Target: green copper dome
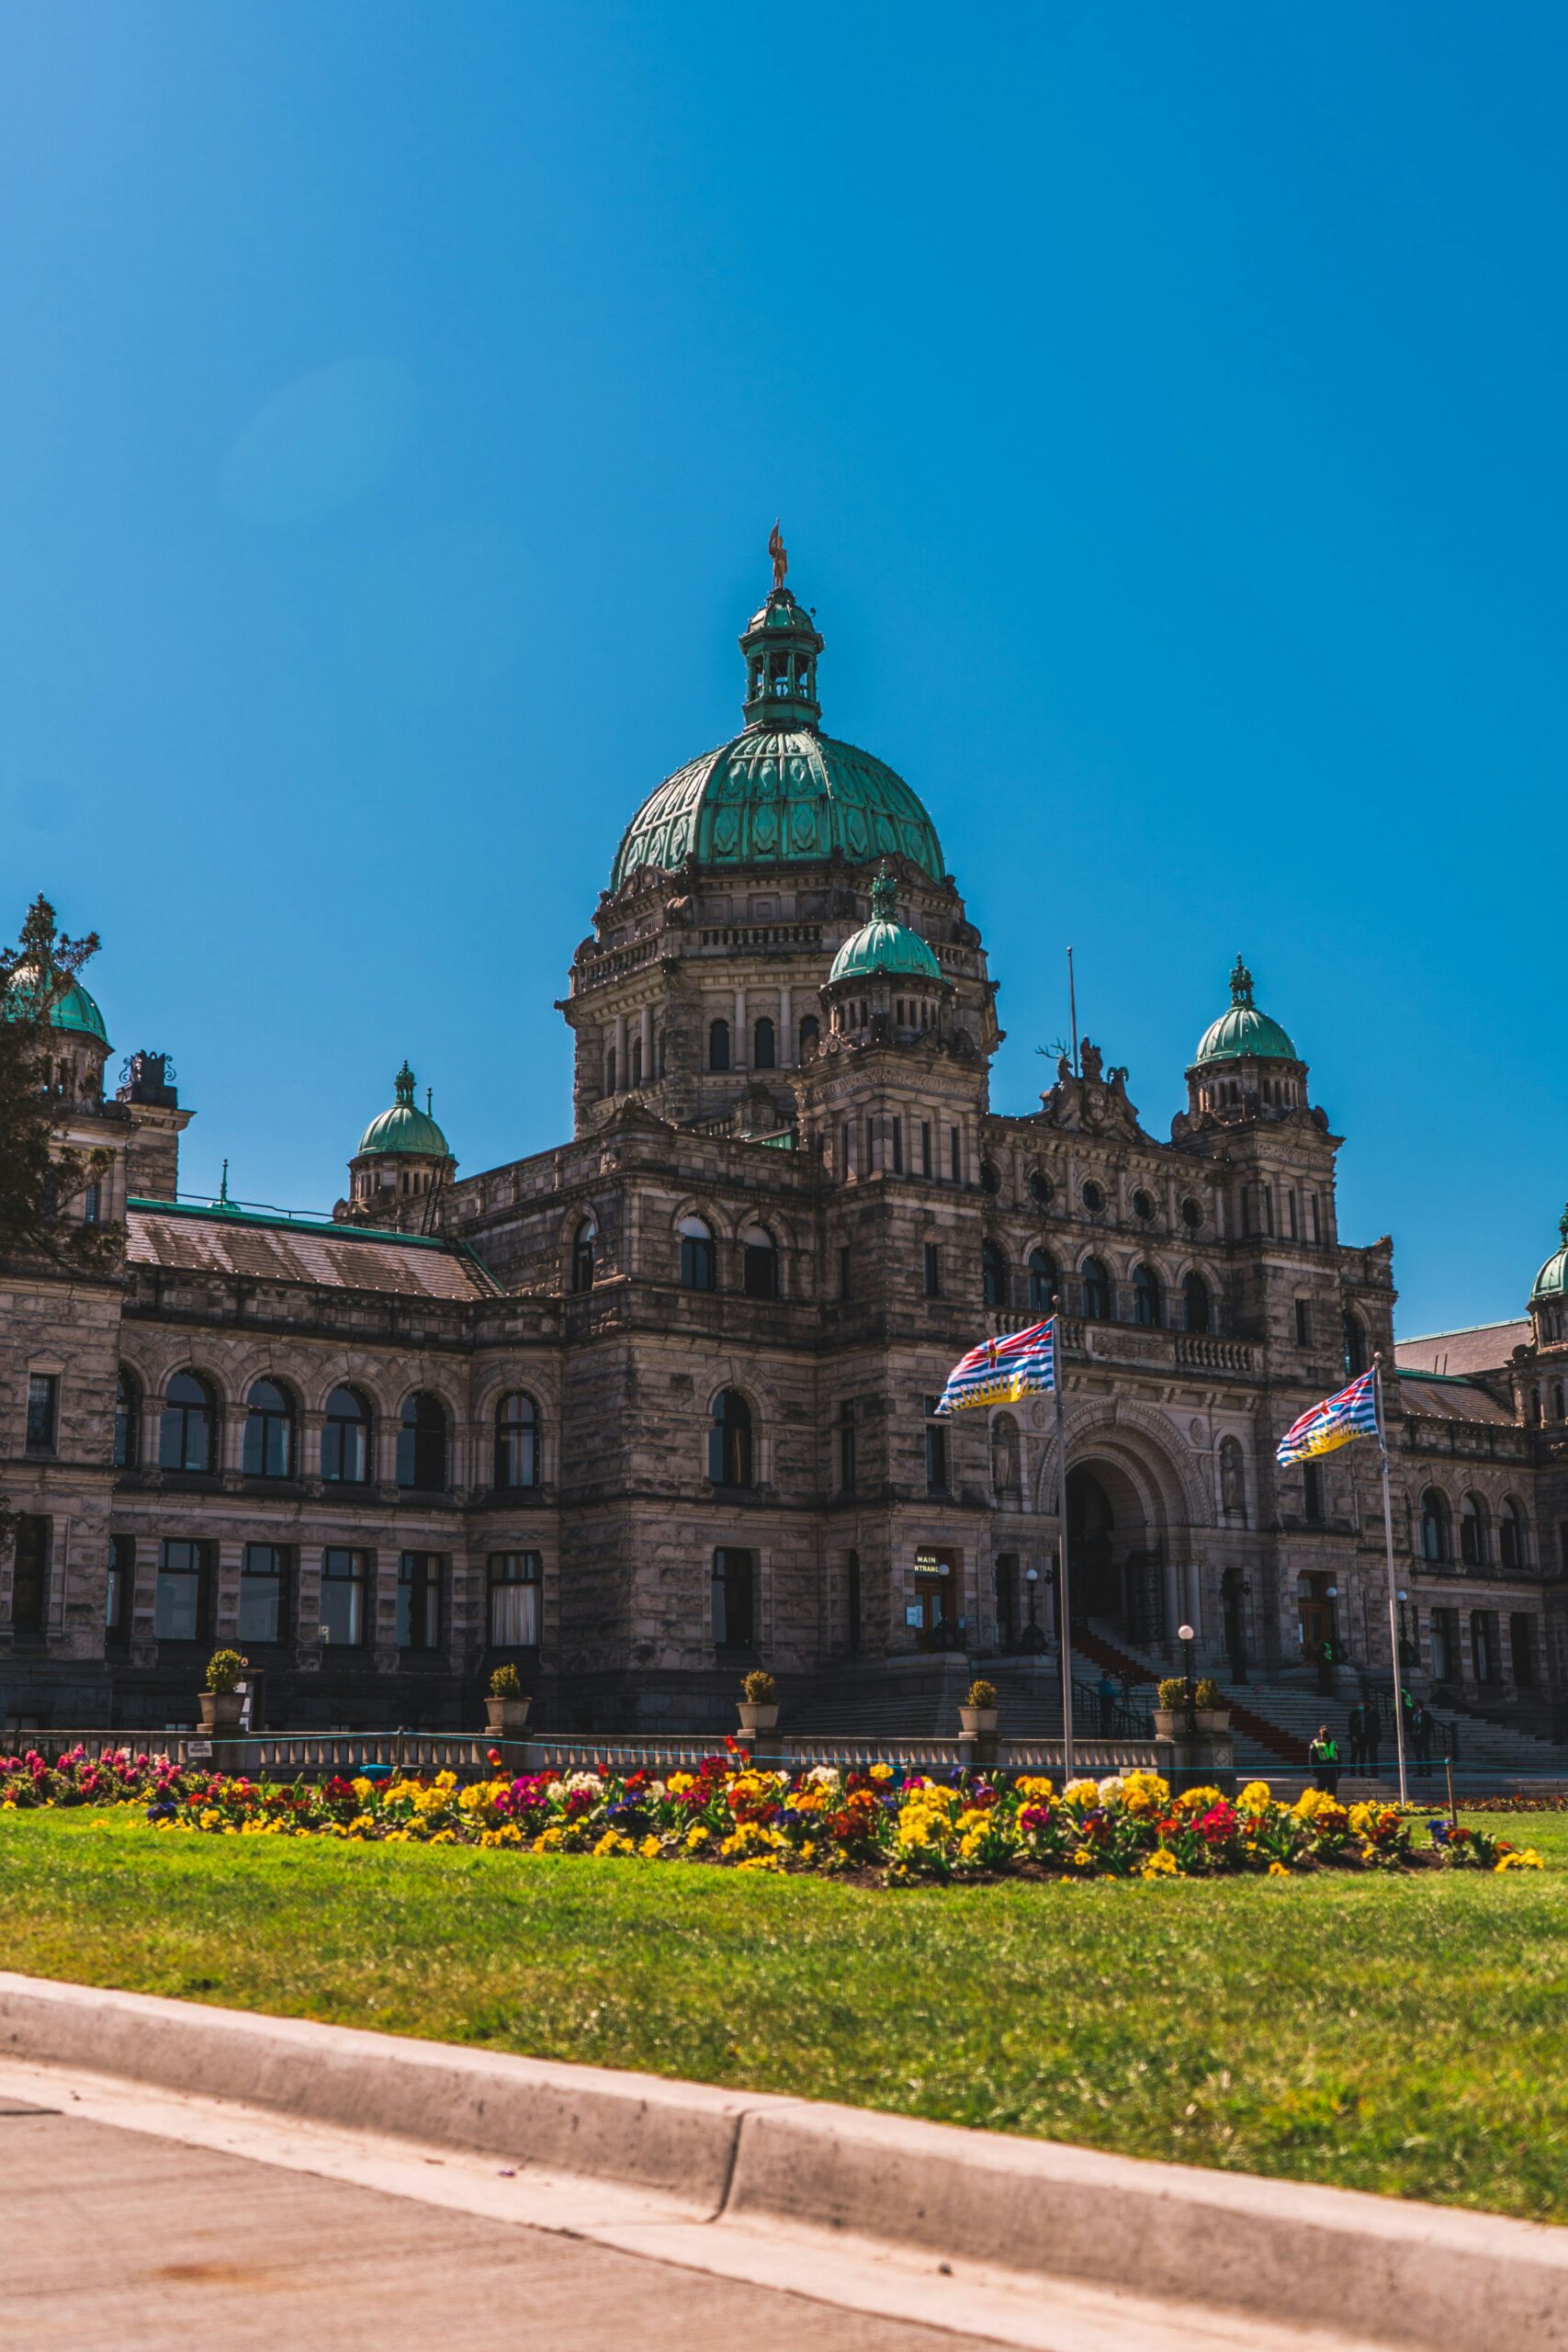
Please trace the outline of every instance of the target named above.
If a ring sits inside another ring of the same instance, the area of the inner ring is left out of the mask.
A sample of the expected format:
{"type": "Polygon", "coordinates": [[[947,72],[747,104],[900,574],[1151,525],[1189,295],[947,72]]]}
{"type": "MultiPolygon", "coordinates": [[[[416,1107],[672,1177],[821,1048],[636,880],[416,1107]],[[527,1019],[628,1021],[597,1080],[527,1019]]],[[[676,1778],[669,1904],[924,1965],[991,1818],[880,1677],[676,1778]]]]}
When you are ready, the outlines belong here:
{"type": "Polygon", "coordinates": [[[944,978],[935,953],[920,935],[897,922],[896,914],[896,888],[891,876],[883,870],[872,884],[872,919],[841,944],[829,972],[829,983],[880,974],[911,978],[942,983],[944,978]]]}
{"type": "Polygon", "coordinates": [[[1238,954],[1231,977],[1232,1005],[1206,1030],[1194,1057],[1194,1066],[1244,1058],[1273,1058],[1294,1061],[1299,1059],[1294,1045],[1281,1026],[1253,1005],[1253,978],[1238,954]]]}
{"type": "Polygon", "coordinates": [[[870,754],[820,731],[815,665],[823,642],[811,617],[783,584],[783,545],[774,547],[775,587],[739,640],[748,662],[747,726],[739,736],[683,766],[660,785],[636,814],[620,844],[611,880],[615,890],[643,867],[676,869],[692,856],[702,865],[743,867],[842,858],[860,865],[884,855],[902,855],[939,882],[946,872],[936,831],[913,790],[891,769],[870,754]]]}
{"type": "MultiPolygon", "coordinates": [[[[76,979],[68,980],[51,1008],[49,1018],[52,1028],[88,1036],[107,1049],[108,1040],[99,1007],[90,992],[76,979]]],[[[24,1006],[30,1006],[34,992],[34,967],[24,966],[18,968],[11,984],[10,994],[24,1006]]]]}
{"type": "Polygon", "coordinates": [[[371,1122],[361,1138],[357,1156],[405,1155],[437,1159],[453,1158],[442,1129],[429,1114],[419,1110],[413,1101],[415,1076],[405,1060],[395,1080],[396,1103],[371,1122]]]}
{"type": "Polygon", "coordinates": [[[1532,1287],[1531,1305],[1541,1299],[1562,1296],[1568,1293],[1568,1208],[1560,1222],[1561,1245],[1557,1252],[1540,1267],[1532,1287]]]}

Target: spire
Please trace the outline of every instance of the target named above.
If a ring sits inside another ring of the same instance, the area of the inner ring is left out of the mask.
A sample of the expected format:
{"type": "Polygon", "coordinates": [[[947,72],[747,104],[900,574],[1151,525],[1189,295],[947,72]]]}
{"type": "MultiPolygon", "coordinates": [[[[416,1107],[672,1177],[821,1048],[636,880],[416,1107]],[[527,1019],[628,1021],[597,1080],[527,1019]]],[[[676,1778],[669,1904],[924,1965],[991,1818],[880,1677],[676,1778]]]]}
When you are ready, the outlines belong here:
{"type": "Polygon", "coordinates": [[[1251,1006],[1253,1002],[1253,978],[1238,951],[1230,979],[1233,1006],[1251,1006]]]}
{"type": "Polygon", "coordinates": [[[413,1107],[416,1079],[405,1057],[404,1060],[394,1080],[397,1103],[401,1106],[413,1107]]]}
{"type": "Polygon", "coordinates": [[[752,617],[739,641],[747,661],[747,695],[742,707],[749,724],[779,727],[817,727],[820,715],[816,685],[816,661],[824,645],[811,614],[799,604],[784,583],[789,560],[777,521],[767,542],[774,582],[764,605],[752,617]]]}
{"type": "Polygon", "coordinates": [[[216,1210],[229,1211],[233,1205],[230,1199],[228,1188],[229,1159],[225,1158],[222,1162],[220,1194],[211,1205],[216,1210]]]}

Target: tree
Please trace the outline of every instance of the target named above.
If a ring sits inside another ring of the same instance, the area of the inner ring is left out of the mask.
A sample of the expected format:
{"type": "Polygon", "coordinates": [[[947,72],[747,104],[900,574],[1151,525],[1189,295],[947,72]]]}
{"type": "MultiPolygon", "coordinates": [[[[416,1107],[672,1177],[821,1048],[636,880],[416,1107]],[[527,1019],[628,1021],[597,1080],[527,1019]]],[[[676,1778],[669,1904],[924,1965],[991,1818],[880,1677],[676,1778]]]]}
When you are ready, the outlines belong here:
{"type": "Polygon", "coordinates": [[[112,1165],[107,1149],[79,1150],[60,1140],[67,1106],[49,1087],[52,1012],[100,944],[95,933],[74,941],[57,931],[54,910],[40,894],[27,913],[17,947],[0,949],[0,1264],[43,1261],[65,1272],[89,1274],[106,1272],[114,1262],[122,1238],[118,1227],[85,1224],[71,1214],[73,1202],[112,1165]]]}

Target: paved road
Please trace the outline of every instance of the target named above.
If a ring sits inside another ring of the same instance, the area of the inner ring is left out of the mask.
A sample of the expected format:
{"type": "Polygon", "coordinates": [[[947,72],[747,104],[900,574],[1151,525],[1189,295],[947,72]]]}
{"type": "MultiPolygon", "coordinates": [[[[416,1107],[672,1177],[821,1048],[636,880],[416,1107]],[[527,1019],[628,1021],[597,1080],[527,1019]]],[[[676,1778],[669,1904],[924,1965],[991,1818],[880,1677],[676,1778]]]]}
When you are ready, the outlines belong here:
{"type": "Polygon", "coordinates": [[[838,2309],[566,2238],[0,2098],[0,2341],[8,2352],[168,2352],[198,2344],[237,2352],[729,2352],[750,2342],[825,2352],[984,2352],[978,2339],[838,2309]]]}

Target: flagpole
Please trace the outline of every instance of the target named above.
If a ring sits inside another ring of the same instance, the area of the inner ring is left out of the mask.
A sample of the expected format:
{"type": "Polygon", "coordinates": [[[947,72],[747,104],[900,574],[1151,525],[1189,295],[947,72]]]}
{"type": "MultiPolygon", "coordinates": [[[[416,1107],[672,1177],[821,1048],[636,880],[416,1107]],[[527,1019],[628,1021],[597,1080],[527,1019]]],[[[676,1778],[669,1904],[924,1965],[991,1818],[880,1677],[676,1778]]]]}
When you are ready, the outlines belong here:
{"type": "Polygon", "coordinates": [[[1053,1323],[1053,1355],[1058,1464],[1057,1624],[1059,1641],[1064,1735],[1064,1787],[1073,1779],[1072,1683],[1068,1589],[1066,1478],[1064,1382],[1064,1340],[1059,1303],[1055,1303],[1053,1323]]]}
{"type": "Polygon", "coordinates": [[[1385,1534],[1385,1550],[1395,1737],[1398,1769],[1400,1804],[1403,1809],[1408,1802],[1401,1681],[1401,1668],[1392,1516],[1389,1455],[1385,1432],[1380,1351],[1374,1356],[1374,1394],[1381,1461],[1382,1502],[1385,1534]]]}

